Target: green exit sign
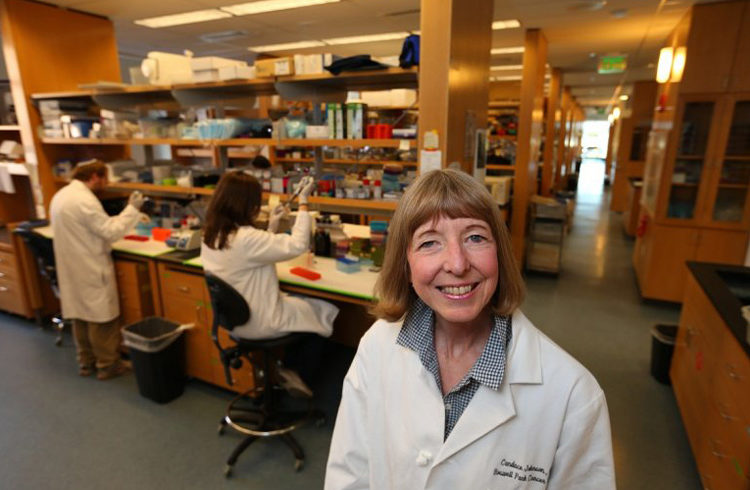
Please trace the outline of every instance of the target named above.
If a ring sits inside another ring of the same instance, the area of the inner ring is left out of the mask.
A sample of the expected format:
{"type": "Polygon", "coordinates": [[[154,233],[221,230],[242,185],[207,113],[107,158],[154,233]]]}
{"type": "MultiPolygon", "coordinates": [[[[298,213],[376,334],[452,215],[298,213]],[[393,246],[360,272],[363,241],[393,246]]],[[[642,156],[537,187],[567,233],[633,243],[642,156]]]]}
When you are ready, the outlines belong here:
{"type": "Polygon", "coordinates": [[[598,73],[603,74],[622,73],[626,68],[627,64],[626,60],[626,56],[621,55],[619,56],[604,56],[600,57],[598,67],[598,73]]]}

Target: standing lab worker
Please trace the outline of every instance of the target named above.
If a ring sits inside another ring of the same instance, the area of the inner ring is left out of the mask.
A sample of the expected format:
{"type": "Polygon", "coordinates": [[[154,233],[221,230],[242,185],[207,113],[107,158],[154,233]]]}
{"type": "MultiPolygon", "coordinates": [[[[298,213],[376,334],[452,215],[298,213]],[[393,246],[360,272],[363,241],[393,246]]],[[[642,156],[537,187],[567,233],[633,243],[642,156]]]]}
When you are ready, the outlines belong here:
{"type": "Polygon", "coordinates": [[[260,210],[262,195],[261,185],[253,176],[239,172],[229,172],[222,177],[208,207],[201,254],[204,270],[217,276],[235,288],[247,301],[251,314],[248,323],[234,328],[231,335],[238,338],[255,339],[272,339],[293,332],[308,332],[318,334],[286,348],[285,365],[278,368],[282,386],[295,396],[312,397],[312,391],[308,385],[316,376],[324,345],[322,337],[331,336],[338,308],[332,304],[315,298],[289,295],[280,291],[275,263],[295,258],[310,249],[311,218],[308,212],[307,200],[314,187],[314,181],[310,176],[300,183],[299,210],[290,235],[275,233],[286,208],[279,204],[271,213],[267,231],[253,226],[260,210]]]}
{"type": "Polygon", "coordinates": [[[54,195],[50,205],[51,224],[54,236],[53,244],[60,291],[60,298],[63,317],[72,320],[80,376],[88,376],[96,372],[98,379],[104,380],[126,373],[130,368],[129,363],[120,359],[120,332],[116,321],[120,313],[116,282],[110,244],[122,238],[134,228],[140,217],[139,211],[144,199],[140,191],[133,192],[126,207],[119,215],[110,217],[105,212],[95,193],[104,189],[108,183],[106,166],[101,161],[88,161],[80,164],[75,168],[72,181],[54,195]]]}
{"type": "Polygon", "coordinates": [[[391,222],[383,268],[376,286],[377,304],[373,312],[380,318],[361,339],[356,356],[344,381],[342,400],[333,434],[325,481],[326,490],[363,489],[574,489],[609,490],[615,487],[610,427],[604,394],[591,373],[543,334],[517,309],[523,297],[523,283],[512,253],[509,236],[496,204],[484,186],[466,174],[452,169],[424,173],[405,192],[391,222]]]}

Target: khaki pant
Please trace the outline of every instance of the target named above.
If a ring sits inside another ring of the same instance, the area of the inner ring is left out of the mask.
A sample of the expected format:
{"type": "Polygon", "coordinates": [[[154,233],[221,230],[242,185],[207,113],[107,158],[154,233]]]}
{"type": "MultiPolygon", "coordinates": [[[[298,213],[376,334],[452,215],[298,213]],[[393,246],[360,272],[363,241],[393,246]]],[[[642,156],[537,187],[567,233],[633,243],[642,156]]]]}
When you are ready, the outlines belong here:
{"type": "Polygon", "coordinates": [[[98,370],[106,369],[120,359],[119,349],[121,341],[121,335],[117,320],[104,323],[89,322],[73,319],[73,333],[77,350],[77,359],[79,366],[96,366],[98,370]]]}

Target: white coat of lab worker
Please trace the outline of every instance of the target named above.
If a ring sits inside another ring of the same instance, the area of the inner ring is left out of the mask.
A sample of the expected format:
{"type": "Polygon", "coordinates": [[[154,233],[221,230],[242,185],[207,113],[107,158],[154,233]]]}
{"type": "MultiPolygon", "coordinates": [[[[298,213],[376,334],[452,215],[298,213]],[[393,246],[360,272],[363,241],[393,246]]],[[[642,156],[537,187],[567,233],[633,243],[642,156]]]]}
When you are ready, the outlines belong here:
{"type": "Polygon", "coordinates": [[[427,371],[414,351],[395,343],[402,323],[376,322],[361,340],[358,351],[344,382],[343,395],[333,435],[325,481],[325,490],[366,489],[380,490],[455,489],[579,489],[606,490],[615,488],[615,480],[609,419],[604,395],[593,376],[579,363],[535,328],[522,313],[516,312],[512,319],[512,334],[503,382],[498,392],[481,385],[444,442],[444,401],[432,374],[427,371]]]}
{"type": "Polygon", "coordinates": [[[233,328],[232,335],[239,338],[254,339],[276,338],[292,332],[311,332],[326,337],[331,335],[338,308],[330,303],[318,299],[288,295],[280,291],[275,264],[298,256],[307,251],[309,246],[311,226],[311,217],[307,211],[298,211],[291,235],[274,233],[249,226],[241,226],[228,238],[228,246],[221,250],[212,249],[203,243],[201,249],[201,260],[205,271],[212,273],[232,286],[246,299],[251,311],[249,323],[233,328]]]}
{"type": "Polygon", "coordinates": [[[118,216],[108,216],[94,193],[84,182],[75,179],[54,195],[50,205],[50,212],[56,268],[59,284],[62,314],[64,318],[77,319],[90,322],[103,323],[116,319],[120,313],[116,282],[110,244],[120,239],[134,228],[140,217],[140,211],[130,203],[118,216]]]}

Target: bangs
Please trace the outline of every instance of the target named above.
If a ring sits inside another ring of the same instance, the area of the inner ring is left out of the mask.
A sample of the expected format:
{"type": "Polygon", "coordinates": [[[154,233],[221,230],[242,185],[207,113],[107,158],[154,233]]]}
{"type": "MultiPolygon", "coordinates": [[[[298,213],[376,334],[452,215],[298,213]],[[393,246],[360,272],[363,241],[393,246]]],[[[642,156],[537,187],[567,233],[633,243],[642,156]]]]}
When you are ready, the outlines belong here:
{"type": "Polygon", "coordinates": [[[454,219],[463,218],[477,219],[488,223],[494,230],[494,209],[486,199],[478,189],[460,185],[454,180],[436,181],[444,179],[435,179],[434,185],[427,185],[421,188],[419,194],[412,196],[414,203],[411,218],[408,225],[407,234],[410,242],[415,231],[421,226],[430,221],[436,221],[442,218],[454,219]]]}

